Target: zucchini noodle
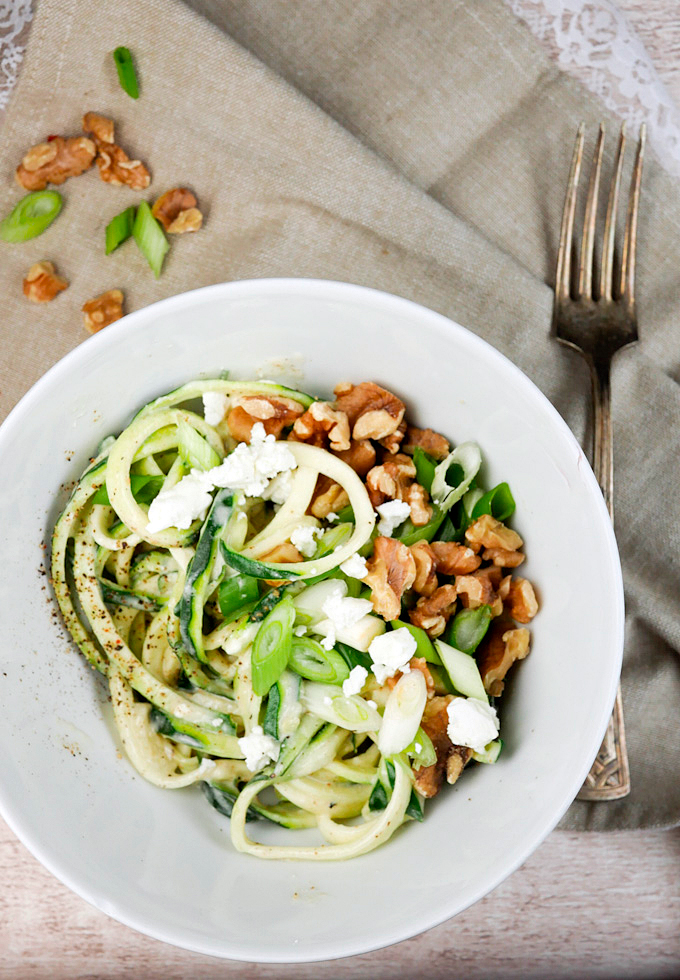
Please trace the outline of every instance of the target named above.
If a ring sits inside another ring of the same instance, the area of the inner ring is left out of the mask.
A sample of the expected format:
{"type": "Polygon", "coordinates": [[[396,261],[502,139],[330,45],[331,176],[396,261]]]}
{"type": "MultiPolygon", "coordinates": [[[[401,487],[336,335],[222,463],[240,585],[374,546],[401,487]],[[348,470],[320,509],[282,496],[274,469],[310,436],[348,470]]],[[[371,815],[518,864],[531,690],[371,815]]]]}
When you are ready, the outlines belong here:
{"type": "MultiPolygon", "coordinates": [[[[386,842],[405,821],[422,818],[423,795],[417,791],[418,752],[429,767],[435,760],[433,744],[420,726],[426,687],[421,674],[411,680],[412,697],[376,653],[399,627],[403,648],[423,653],[439,685],[464,700],[472,689],[488,714],[488,700],[472,656],[436,643],[406,621],[389,624],[374,613],[369,589],[339,567],[345,563],[361,570],[376,538],[376,515],[364,481],[343,458],[319,446],[285,438],[285,430],[316,401],[312,396],[273,384],[218,379],[195,380],[146,404],[116,438],[111,436],[78,482],[53,530],[51,579],[66,627],[88,663],[107,678],[117,731],[129,761],[145,779],[160,789],[181,789],[198,784],[213,807],[230,818],[232,844],[238,850],[264,859],[341,860],[359,856],[386,842]],[[291,829],[316,830],[320,843],[305,846],[260,844],[245,828],[260,819],[291,829]],[[248,442],[238,442],[230,428],[229,414],[250,402],[265,406],[263,422],[253,422],[248,442]],[[314,500],[331,486],[346,500],[342,516],[314,517],[314,500]],[[268,422],[282,406],[287,420],[267,436],[268,422]],[[224,406],[224,416],[216,422],[214,405],[224,406]]],[[[470,495],[481,456],[472,443],[450,461],[464,470],[460,485],[449,486],[449,462],[430,465],[437,493],[430,537],[418,530],[415,537],[430,540],[456,501],[513,500],[508,492],[470,495]]],[[[474,616],[459,624],[457,636],[482,637],[488,621],[474,616]]],[[[493,741],[478,753],[479,761],[495,761],[501,745],[493,741]]],[[[407,679],[409,653],[399,667],[407,679]]]]}

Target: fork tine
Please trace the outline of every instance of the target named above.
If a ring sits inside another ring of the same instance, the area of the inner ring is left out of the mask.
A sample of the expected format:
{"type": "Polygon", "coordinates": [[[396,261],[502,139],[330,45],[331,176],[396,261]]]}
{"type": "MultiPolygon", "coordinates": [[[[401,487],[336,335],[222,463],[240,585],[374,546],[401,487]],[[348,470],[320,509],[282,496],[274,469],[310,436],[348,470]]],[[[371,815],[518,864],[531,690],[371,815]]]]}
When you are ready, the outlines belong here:
{"type": "Polygon", "coordinates": [[[556,274],[556,295],[558,299],[565,299],[569,297],[570,291],[571,269],[571,250],[578,184],[582,158],[584,138],[584,123],[581,123],[578,129],[571,165],[562,219],[556,274]]]}
{"type": "Polygon", "coordinates": [[[579,267],[579,296],[591,298],[592,294],[592,277],[596,219],[604,140],[604,124],[600,123],[599,131],[594,154],[589,183],[579,267]]]}
{"type": "Polygon", "coordinates": [[[621,278],[621,294],[628,305],[633,306],[635,302],[634,292],[635,278],[636,243],[640,187],[646,137],[646,127],[644,123],[640,127],[639,141],[634,165],[628,205],[623,247],[621,278]]]}
{"type": "Polygon", "coordinates": [[[612,300],[613,276],[613,261],[617,210],[625,148],[626,126],[625,121],[621,126],[616,158],[614,176],[611,184],[605,223],[600,288],[600,293],[603,299],[612,300]]]}

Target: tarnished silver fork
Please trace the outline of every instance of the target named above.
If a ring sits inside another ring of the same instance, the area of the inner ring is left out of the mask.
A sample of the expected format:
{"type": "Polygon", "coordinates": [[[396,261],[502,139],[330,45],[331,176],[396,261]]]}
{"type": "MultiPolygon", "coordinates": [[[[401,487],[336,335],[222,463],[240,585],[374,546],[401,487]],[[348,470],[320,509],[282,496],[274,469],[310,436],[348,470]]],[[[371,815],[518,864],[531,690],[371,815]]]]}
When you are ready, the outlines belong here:
{"type": "MultiPolygon", "coordinates": [[[[593,468],[601,488],[610,516],[613,521],[613,467],[610,372],[612,359],[619,350],[638,341],[635,293],[636,238],[641,177],[645,143],[645,127],[641,127],[629,194],[619,275],[615,275],[616,220],[626,139],[625,123],[621,129],[607,205],[600,261],[600,276],[596,275],[596,226],[604,141],[604,126],[600,126],[590,176],[577,270],[572,265],[576,254],[574,231],[578,186],[584,147],[584,127],[581,123],[576,139],[563,214],[557,264],[553,323],[556,337],[562,343],[580,352],[590,367],[593,397],[593,468]]],[[[580,799],[595,801],[621,798],[631,791],[620,688],[602,746],[579,795],[580,799]]]]}

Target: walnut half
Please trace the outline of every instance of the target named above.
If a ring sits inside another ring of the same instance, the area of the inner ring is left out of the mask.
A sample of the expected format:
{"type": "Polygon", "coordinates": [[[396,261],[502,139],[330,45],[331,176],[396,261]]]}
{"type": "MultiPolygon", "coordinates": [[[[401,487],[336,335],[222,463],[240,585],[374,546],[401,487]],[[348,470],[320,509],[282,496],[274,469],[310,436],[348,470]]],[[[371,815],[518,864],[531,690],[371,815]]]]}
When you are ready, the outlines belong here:
{"type": "Polygon", "coordinates": [[[401,598],[404,592],[413,585],[416,575],[416,565],[412,554],[406,546],[396,539],[380,536],[375,539],[373,556],[367,562],[368,573],[363,580],[372,590],[373,609],[387,621],[396,620],[401,612],[401,598]]]}
{"type": "Polygon", "coordinates": [[[152,214],[161,224],[168,233],[179,234],[196,231],[201,228],[203,217],[197,206],[197,199],[191,191],[185,188],[173,188],[162,195],[156,200],[152,208],[152,214]]]}
{"type": "Polygon", "coordinates": [[[123,292],[118,289],[112,289],[85,303],[82,308],[84,316],[84,326],[92,335],[123,316],[123,292]]]}
{"type": "Polygon", "coordinates": [[[42,303],[51,301],[62,291],[68,287],[68,281],[57,274],[53,263],[49,261],[42,261],[34,264],[29,270],[23,282],[23,293],[31,302],[42,303]]]}
{"type": "Polygon", "coordinates": [[[26,154],[16,171],[16,178],[21,186],[30,191],[43,190],[48,184],[59,185],[70,177],[80,175],[91,166],[96,154],[95,142],[86,137],[74,137],[66,138],[58,136],[32,147],[26,154]]]}

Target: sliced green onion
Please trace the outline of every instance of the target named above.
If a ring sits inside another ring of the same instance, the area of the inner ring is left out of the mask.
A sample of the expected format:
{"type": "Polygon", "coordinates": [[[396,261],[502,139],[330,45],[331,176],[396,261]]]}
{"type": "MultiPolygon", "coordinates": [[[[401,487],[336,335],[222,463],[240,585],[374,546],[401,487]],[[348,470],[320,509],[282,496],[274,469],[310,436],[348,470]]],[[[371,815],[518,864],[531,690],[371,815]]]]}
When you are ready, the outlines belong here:
{"type": "Polygon", "coordinates": [[[221,460],[218,454],[210,445],[184,418],[180,418],[177,424],[178,440],[178,452],[183,461],[190,467],[205,471],[219,465],[221,460]]]}
{"type": "Polygon", "coordinates": [[[244,575],[237,575],[223,581],[218,588],[218,602],[222,615],[226,617],[235,611],[259,599],[259,579],[244,575]]]}
{"type": "Polygon", "coordinates": [[[487,605],[481,605],[475,609],[465,609],[460,611],[450,623],[447,633],[446,642],[457,649],[472,655],[488,630],[492,617],[491,608],[487,605]]]}
{"type": "Polygon", "coordinates": [[[433,540],[446,515],[444,510],[436,505],[433,508],[433,514],[428,523],[422,526],[415,526],[408,518],[393,536],[398,539],[408,547],[421,540],[429,541],[433,540]]]}
{"type": "MultiPolygon", "coordinates": [[[[160,491],[165,477],[141,474],[131,474],[130,478],[131,490],[134,499],[139,503],[150,504],[160,491]]],[[[92,502],[96,504],[111,505],[105,483],[104,483],[92,497],[92,502]]]]}
{"type": "Polygon", "coordinates": [[[281,699],[281,693],[277,684],[273,684],[268,693],[268,697],[267,706],[263,723],[263,733],[278,739],[279,735],[278,717],[281,699]]]}
{"type": "Polygon", "coordinates": [[[467,442],[456,447],[448,457],[436,466],[431,488],[432,498],[443,511],[448,511],[470,488],[481,466],[481,453],[477,443],[467,442]]]}
{"type": "Polygon", "coordinates": [[[276,683],[288,664],[291,650],[295,617],[295,608],[290,597],[285,596],[263,620],[253,643],[251,659],[252,669],[252,684],[255,694],[261,696],[267,694],[272,685],[276,683]]]}
{"type": "Polygon", "coordinates": [[[477,503],[484,495],[484,491],[478,487],[474,486],[465,493],[461,501],[464,514],[468,521],[471,522],[474,509],[477,503]]]}
{"type": "Polygon", "coordinates": [[[511,517],[515,510],[515,502],[507,481],[503,482],[481,496],[476,503],[471,514],[473,520],[485,514],[490,514],[500,521],[504,521],[511,517]]]}
{"type": "Polygon", "coordinates": [[[435,536],[436,540],[444,542],[457,541],[461,541],[467,522],[464,516],[461,518],[462,522],[462,526],[457,526],[455,519],[452,518],[452,513],[457,509],[457,505],[454,505],[453,511],[447,514],[439,529],[435,536]]]}
{"type": "Polygon", "coordinates": [[[117,71],[120,84],[124,91],[133,99],[137,99],[139,95],[138,83],[131,53],[127,47],[119,46],[113,52],[113,56],[117,71]]]}
{"type": "Polygon", "coordinates": [[[393,756],[403,751],[414,739],[418,730],[427,698],[426,681],[421,671],[414,670],[401,676],[389,695],[386,704],[381,727],[378,736],[378,747],[383,756],[393,756]]]}
{"type": "Polygon", "coordinates": [[[419,445],[414,448],[413,461],[416,468],[416,481],[424,487],[429,492],[431,488],[434,477],[436,466],[436,460],[426,452],[419,445]]]}
{"type": "Polygon", "coordinates": [[[349,677],[350,670],[344,658],[334,650],[325,650],[320,643],[310,638],[304,637],[293,637],[289,664],[290,668],[305,679],[330,684],[339,685],[349,677]]]}
{"type": "Polygon", "coordinates": [[[360,651],[342,642],[336,641],[334,648],[342,657],[350,670],[357,666],[362,666],[368,670],[371,669],[373,661],[369,654],[360,651]]]}
{"type": "Polygon", "coordinates": [[[135,206],[130,206],[111,220],[106,227],[105,233],[106,249],[106,255],[110,254],[131,236],[133,232],[136,210],[135,206]]]}
{"type": "Polygon", "coordinates": [[[348,504],[339,511],[337,515],[338,521],[343,523],[348,522],[354,523],[354,512],[352,506],[348,504]]]}
{"type": "Polygon", "coordinates": [[[28,194],[20,200],[7,217],[0,222],[0,239],[12,243],[25,241],[33,238],[44,232],[59,214],[62,206],[62,198],[60,194],[51,190],[40,190],[28,194]]]}
{"type": "Polygon", "coordinates": [[[354,529],[354,525],[350,523],[340,523],[335,525],[324,532],[318,540],[316,550],[313,557],[317,559],[324,557],[343,545],[351,536],[354,529]]]}
{"type": "Polygon", "coordinates": [[[159,278],[165,255],[169,249],[169,244],[159,222],[154,218],[147,202],[143,201],[138,206],[133,227],[133,236],[140,250],[147,260],[156,277],[159,278]]]}
{"type": "Polygon", "coordinates": [[[423,658],[429,663],[441,665],[441,661],[428,634],[422,629],[402,620],[395,620],[390,623],[392,630],[396,630],[401,628],[405,628],[409,631],[416,641],[416,650],[413,656],[423,658]]]}
{"type": "Polygon", "coordinates": [[[423,729],[419,727],[413,740],[405,751],[413,760],[414,764],[414,768],[419,769],[423,767],[428,767],[435,764],[437,760],[436,753],[431,739],[423,729]]]}

